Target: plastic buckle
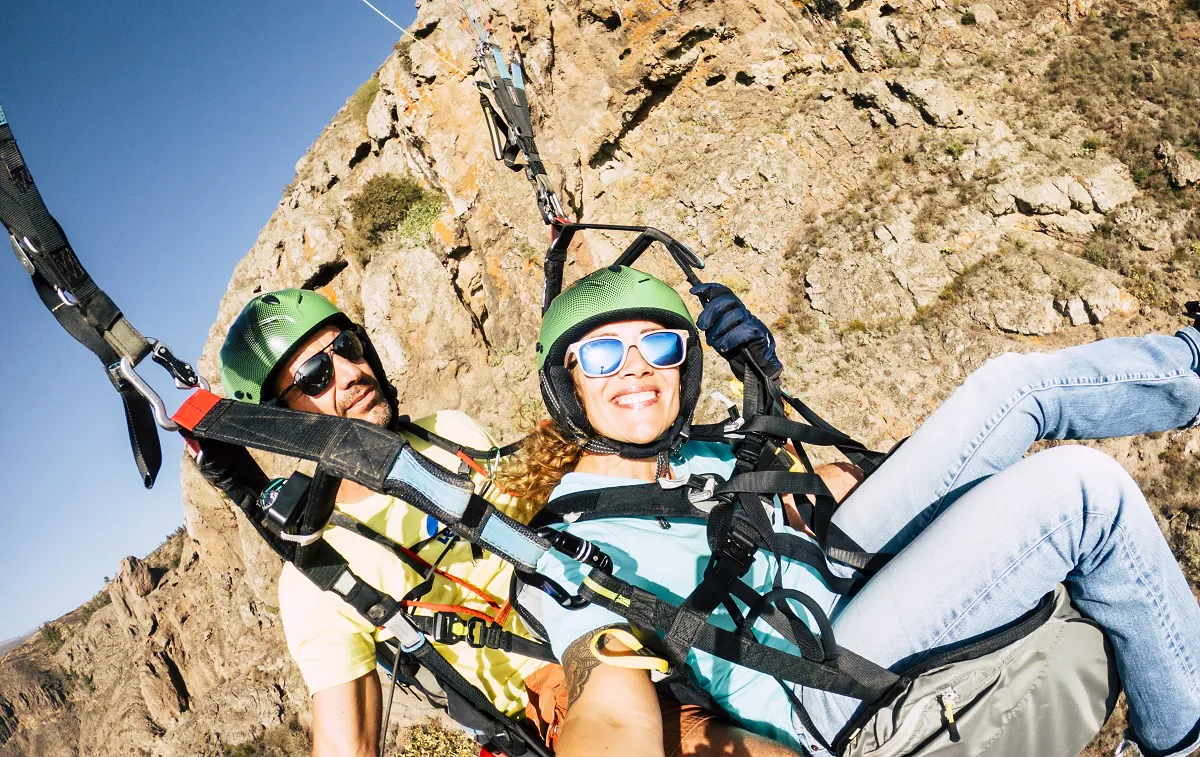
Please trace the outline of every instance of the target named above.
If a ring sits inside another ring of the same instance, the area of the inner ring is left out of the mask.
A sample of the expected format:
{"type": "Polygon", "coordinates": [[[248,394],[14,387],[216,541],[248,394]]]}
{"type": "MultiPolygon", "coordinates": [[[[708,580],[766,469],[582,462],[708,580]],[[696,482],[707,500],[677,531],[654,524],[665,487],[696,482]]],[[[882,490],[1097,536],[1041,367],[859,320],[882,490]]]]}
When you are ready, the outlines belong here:
{"type": "Polygon", "coordinates": [[[723,559],[728,559],[738,566],[738,577],[744,576],[752,566],[757,550],[757,543],[749,536],[741,532],[736,519],[726,534],[723,541],[715,552],[723,559]]]}

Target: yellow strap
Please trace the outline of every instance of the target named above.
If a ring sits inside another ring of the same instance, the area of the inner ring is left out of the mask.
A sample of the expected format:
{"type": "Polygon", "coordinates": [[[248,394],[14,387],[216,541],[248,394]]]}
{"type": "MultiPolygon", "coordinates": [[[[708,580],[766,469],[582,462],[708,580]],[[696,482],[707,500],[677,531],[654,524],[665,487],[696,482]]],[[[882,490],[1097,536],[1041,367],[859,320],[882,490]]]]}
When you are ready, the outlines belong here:
{"type": "Polygon", "coordinates": [[[667,660],[654,656],[627,630],[617,628],[599,629],[593,634],[590,644],[590,649],[594,657],[603,663],[617,667],[655,671],[664,674],[669,673],[670,667],[667,660]],[[613,652],[600,645],[604,639],[610,636],[626,646],[630,651],[613,652]]]}
{"type": "Polygon", "coordinates": [[[587,586],[594,592],[604,597],[609,600],[626,607],[630,606],[630,599],[620,595],[602,586],[593,580],[589,575],[583,579],[582,583],[587,586]]]}

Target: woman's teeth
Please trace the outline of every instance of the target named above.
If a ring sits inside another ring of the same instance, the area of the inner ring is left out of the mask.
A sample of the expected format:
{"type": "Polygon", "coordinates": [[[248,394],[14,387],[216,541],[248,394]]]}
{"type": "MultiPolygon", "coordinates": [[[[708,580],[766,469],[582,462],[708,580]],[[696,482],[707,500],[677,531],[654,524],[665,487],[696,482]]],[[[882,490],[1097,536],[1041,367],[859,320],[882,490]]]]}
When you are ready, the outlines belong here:
{"type": "Polygon", "coordinates": [[[631,406],[646,403],[654,400],[657,396],[657,392],[653,391],[643,391],[619,395],[613,402],[619,406],[631,406]]]}

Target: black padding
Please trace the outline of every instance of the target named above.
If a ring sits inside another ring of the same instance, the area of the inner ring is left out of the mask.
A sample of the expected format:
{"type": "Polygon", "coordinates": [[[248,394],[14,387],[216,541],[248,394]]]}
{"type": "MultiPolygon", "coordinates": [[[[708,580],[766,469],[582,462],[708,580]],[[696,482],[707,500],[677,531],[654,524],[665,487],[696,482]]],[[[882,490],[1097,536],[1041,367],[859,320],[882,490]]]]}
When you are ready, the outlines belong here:
{"type": "Polygon", "coordinates": [[[197,425],[194,432],[197,436],[318,462],[331,474],[363,485],[374,490],[381,490],[391,469],[407,443],[397,434],[365,421],[291,410],[286,408],[221,400],[197,425]]]}

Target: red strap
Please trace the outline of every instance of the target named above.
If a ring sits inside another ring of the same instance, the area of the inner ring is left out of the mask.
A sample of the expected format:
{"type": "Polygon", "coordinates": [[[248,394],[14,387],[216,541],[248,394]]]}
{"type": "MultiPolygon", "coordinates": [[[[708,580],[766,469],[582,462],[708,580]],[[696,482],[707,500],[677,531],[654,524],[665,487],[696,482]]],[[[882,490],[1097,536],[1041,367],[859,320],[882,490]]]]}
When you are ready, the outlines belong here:
{"type": "Polygon", "coordinates": [[[429,603],[413,600],[405,600],[401,602],[401,606],[424,609],[436,612],[450,612],[458,614],[466,614],[480,619],[487,623],[496,623],[495,619],[480,611],[468,607],[445,604],[429,603]]]}
{"type": "Polygon", "coordinates": [[[196,389],[180,407],[172,418],[176,423],[190,431],[194,430],[208,413],[223,399],[212,392],[202,389],[196,389]]]}

